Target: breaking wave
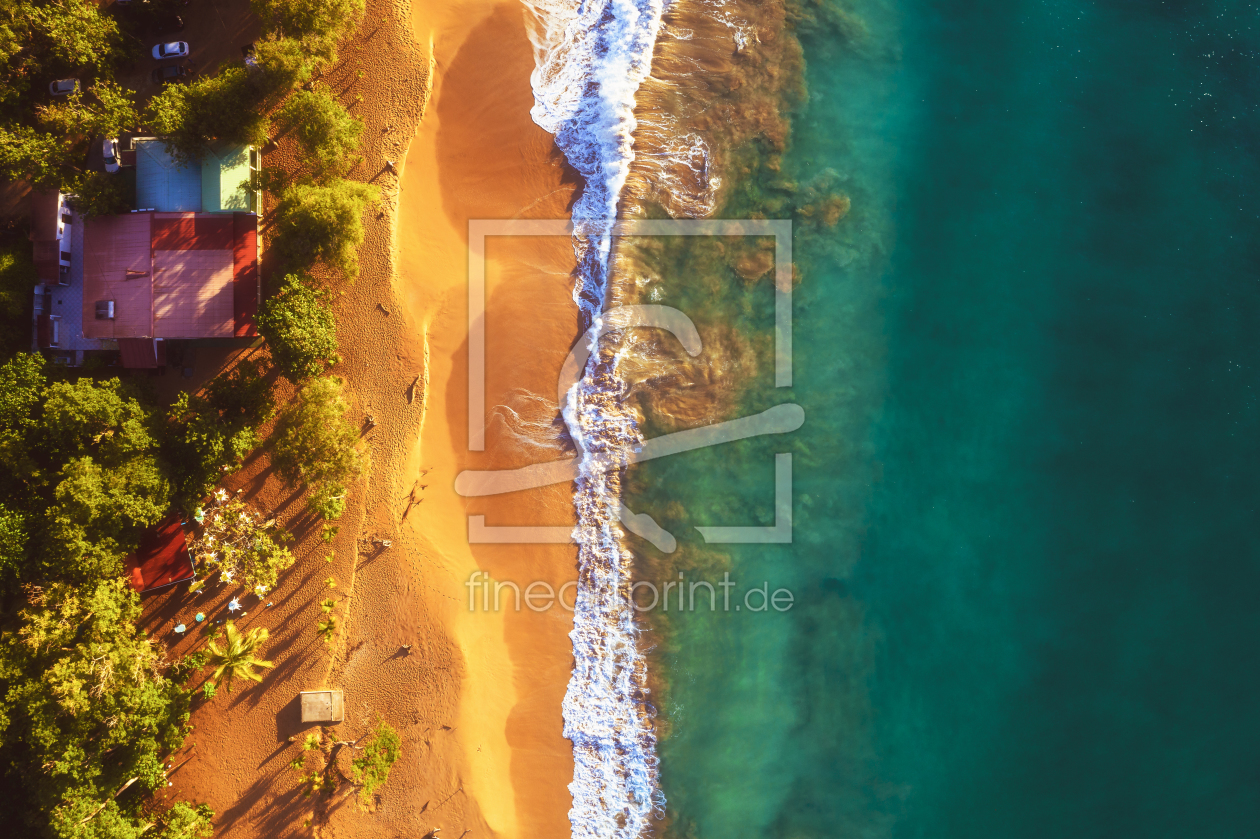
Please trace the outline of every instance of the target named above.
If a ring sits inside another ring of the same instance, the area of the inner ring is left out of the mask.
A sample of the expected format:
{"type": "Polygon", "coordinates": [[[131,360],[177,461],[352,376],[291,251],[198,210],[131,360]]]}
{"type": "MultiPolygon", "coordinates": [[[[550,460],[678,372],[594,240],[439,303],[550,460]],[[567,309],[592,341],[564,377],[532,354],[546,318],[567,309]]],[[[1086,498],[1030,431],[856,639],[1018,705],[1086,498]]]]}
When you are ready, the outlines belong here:
{"type": "Polygon", "coordinates": [[[664,7],[661,0],[524,0],[535,54],[533,121],[554,135],[558,146],[586,183],[572,211],[577,268],[573,297],[580,310],[582,333],[592,326],[591,352],[582,378],[568,393],[561,410],[581,460],[575,487],[579,580],[571,640],[576,661],[563,704],[563,735],[572,741],[575,762],[570,819],[574,839],[635,839],[646,832],[651,815],[665,804],[659,788],[656,737],[647,696],[645,659],[637,644],[637,631],[629,591],[632,556],[624,546],[619,520],[622,475],[629,454],[642,443],[635,414],[624,402],[625,385],[616,374],[618,355],[607,340],[602,317],[609,284],[609,268],[618,202],[633,160],[635,94],[648,74],[664,7]]]}

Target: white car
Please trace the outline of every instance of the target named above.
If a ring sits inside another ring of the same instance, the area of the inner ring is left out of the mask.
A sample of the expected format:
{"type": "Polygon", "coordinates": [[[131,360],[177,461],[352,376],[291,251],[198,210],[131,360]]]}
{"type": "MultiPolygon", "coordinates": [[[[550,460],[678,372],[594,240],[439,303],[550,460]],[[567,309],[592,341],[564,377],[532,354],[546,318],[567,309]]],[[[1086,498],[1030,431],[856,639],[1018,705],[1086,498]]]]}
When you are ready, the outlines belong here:
{"type": "Polygon", "coordinates": [[[74,78],[54,81],[49,86],[50,95],[57,96],[66,95],[77,91],[79,86],[79,80],[74,78]]]}
{"type": "Polygon", "coordinates": [[[152,49],[152,56],[156,59],[179,58],[186,57],[189,53],[189,46],[187,42],[181,41],[176,41],[155,45],[152,49]]]}
{"type": "Polygon", "coordinates": [[[107,138],[103,142],[103,158],[106,172],[111,173],[117,172],[120,167],[118,148],[118,143],[117,139],[107,138]]]}

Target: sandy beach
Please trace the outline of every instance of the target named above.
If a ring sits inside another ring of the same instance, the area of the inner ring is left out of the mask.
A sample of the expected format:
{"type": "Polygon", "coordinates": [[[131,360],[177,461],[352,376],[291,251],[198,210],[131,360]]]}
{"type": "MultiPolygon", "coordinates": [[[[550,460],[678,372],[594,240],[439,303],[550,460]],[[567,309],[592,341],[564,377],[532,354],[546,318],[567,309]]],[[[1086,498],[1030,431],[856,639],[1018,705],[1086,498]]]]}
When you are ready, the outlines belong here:
{"type": "MultiPolygon", "coordinates": [[[[532,57],[519,2],[396,4],[370,1],[364,21],[324,80],[365,124],[363,161],[350,175],[382,186],[382,203],[367,213],[361,275],[336,301],[342,360],[334,371],[350,385],[368,453],[368,467],[353,488],[338,537],[326,546],[297,494],[275,480],[264,454],[253,457],[229,482],[293,533],[296,561],[265,605],[249,596],[241,626],[266,626],[273,633],[264,654],[276,664],[261,684],[218,696],[196,707],[190,743],[174,757],[170,798],[210,803],[219,837],[420,837],[440,828],[443,837],[566,835],[572,762],[570,744],[562,738],[560,708],[571,666],[568,611],[516,609],[508,591],[498,612],[470,611],[467,582],[476,571],[522,587],[537,579],[558,588],[576,575],[573,545],[469,545],[468,515],[484,515],[486,524],[572,526],[573,512],[568,484],[500,497],[464,500],[452,488],[460,470],[502,468],[561,456],[555,413],[557,376],[578,327],[569,288],[573,257],[568,239],[496,239],[487,246],[486,451],[469,452],[467,429],[467,223],[470,218],[564,218],[575,187],[548,135],[530,121],[532,57]],[[402,756],[373,802],[362,805],[342,791],[329,800],[304,796],[300,773],[289,767],[309,729],[299,722],[297,693],[327,687],[345,689],[346,716],[336,738],[355,739],[379,716],[403,735],[402,756]],[[337,598],[344,630],[330,649],[315,633],[321,599],[337,598]],[[398,178],[383,169],[388,159],[401,170],[398,178]]],[[[213,621],[227,618],[226,601],[239,593],[222,586],[191,596],[181,590],[149,601],[144,628],[167,643],[172,658],[202,646],[204,635],[178,640],[171,628],[201,610],[213,621]]],[[[265,165],[298,167],[293,144],[283,137],[265,165]]]]}

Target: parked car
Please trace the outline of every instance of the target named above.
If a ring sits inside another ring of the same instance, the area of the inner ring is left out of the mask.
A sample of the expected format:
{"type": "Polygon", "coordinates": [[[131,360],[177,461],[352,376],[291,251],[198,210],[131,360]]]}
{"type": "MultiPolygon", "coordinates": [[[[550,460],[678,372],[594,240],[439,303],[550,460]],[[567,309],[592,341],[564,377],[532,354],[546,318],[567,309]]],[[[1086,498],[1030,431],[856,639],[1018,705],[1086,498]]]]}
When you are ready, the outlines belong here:
{"type": "Polygon", "coordinates": [[[152,72],[152,78],[155,84],[164,84],[181,80],[190,75],[192,71],[189,67],[182,65],[168,65],[156,68],[152,72]]]}
{"type": "Polygon", "coordinates": [[[111,138],[106,138],[103,142],[103,158],[106,172],[113,173],[118,171],[120,167],[120,162],[117,139],[111,138]]]}
{"type": "Polygon", "coordinates": [[[152,49],[152,56],[156,59],[179,58],[186,57],[189,53],[189,46],[187,42],[181,41],[174,41],[155,45],[152,49]]]}
{"type": "Polygon", "coordinates": [[[50,94],[54,96],[66,95],[77,91],[79,87],[79,80],[74,78],[59,80],[50,83],[49,88],[50,94]]]}

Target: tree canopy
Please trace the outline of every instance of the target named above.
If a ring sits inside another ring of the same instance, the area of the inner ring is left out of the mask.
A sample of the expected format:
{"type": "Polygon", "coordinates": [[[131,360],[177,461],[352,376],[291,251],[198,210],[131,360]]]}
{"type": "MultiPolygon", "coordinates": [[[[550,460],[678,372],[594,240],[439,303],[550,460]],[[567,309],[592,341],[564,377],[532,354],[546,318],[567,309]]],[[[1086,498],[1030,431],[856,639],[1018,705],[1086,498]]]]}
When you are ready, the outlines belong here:
{"type": "Polygon", "coordinates": [[[304,484],[315,489],[311,497],[313,510],[326,518],[335,518],[345,506],[332,502],[340,496],[344,497],[346,484],[361,470],[361,457],[356,429],[346,416],[350,406],[343,396],[342,381],[334,376],[311,380],[299,392],[297,400],[280,415],[273,441],[272,461],[279,475],[293,486],[304,484]],[[335,515],[325,515],[325,511],[333,511],[335,515]]]}
{"type": "Polygon", "coordinates": [[[264,303],[258,315],[259,330],[267,339],[273,358],[285,376],[295,383],[321,374],[330,366],[339,362],[336,326],[330,306],[330,293],[316,286],[310,276],[290,274],[284,277],[279,290],[264,303]]]}
{"type": "Polygon", "coordinates": [[[256,15],[261,19],[271,32],[298,40],[309,53],[330,62],[335,60],[337,42],[347,32],[352,30],[362,16],[365,6],[364,0],[253,0],[252,5],[256,15]]]}
{"type": "Polygon", "coordinates": [[[306,160],[311,162],[316,171],[323,172],[335,167],[357,148],[364,124],[349,114],[347,110],[324,89],[294,91],[276,116],[276,125],[281,131],[294,133],[306,160]]]}
{"type": "Polygon", "coordinates": [[[285,189],[274,211],[274,235],[272,247],[291,268],[301,270],[321,261],[352,279],[358,274],[358,250],[364,239],[362,216],[369,202],[379,194],[373,185],[339,179],[335,179],[325,185],[295,184],[285,189]]]}
{"type": "Polygon", "coordinates": [[[35,835],[78,836],[140,837],[147,822],[137,803],[113,796],[133,777],[142,789],[153,790],[164,784],[163,758],[184,741],[190,705],[186,691],[163,675],[161,654],[134,626],[141,611],[139,600],[123,579],[116,578],[77,588],[60,582],[45,589],[31,589],[15,627],[0,634],[0,689],[5,699],[0,711],[0,754],[10,769],[4,804],[11,818],[21,818],[35,835]]]}

